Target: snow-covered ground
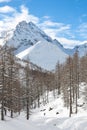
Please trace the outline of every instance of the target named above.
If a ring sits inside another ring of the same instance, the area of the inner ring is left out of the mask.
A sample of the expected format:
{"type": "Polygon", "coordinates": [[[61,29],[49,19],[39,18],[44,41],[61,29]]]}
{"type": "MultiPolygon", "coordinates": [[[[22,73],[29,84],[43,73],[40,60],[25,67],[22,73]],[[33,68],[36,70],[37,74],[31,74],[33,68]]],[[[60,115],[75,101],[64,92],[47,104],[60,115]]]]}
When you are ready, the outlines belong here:
{"type": "MultiPolygon", "coordinates": [[[[73,114],[71,118],[69,116],[69,110],[63,106],[63,101],[62,96],[58,97],[54,100],[54,98],[52,92],[50,92],[49,97],[50,95],[49,102],[47,105],[43,106],[42,104],[41,107],[36,109],[32,110],[32,115],[30,116],[30,120],[27,121],[25,117],[25,113],[21,113],[21,115],[12,119],[8,117],[7,116],[5,121],[0,121],[0,130],[87,130],[87,112],[86,107],[78,107],[78,114],[73,114]]],[[[83,95],[83,99],[81,95],[81,99],[80,97],[79,102],[82,105],[84,96],[83,95]]],[[[80,89],[81,93],[83,93],[84,89],[84,87],[82,84],[82,89],[80,89]]]]}
{"type": "Polygon", "coordinates": [[[53,112],[48,112],[50,113],[44,116],[43,112],[35,112],[37,113],[33,113],[33,114],[28,122],[25,118],[25,114],[13,119],[12,120],[8,118],[7,121],[2,122],[1,120],[0,123],[0,130],[87,130],[87,117],[86,113],[85,113],[81,115],[77,114],[79,115],[74,115],[74,116],[70,118],[68,116],[64,116],[63,118],[63,114],[61,118],[58,114],[57,116],[55,112],[53,115],[53,112]]]}

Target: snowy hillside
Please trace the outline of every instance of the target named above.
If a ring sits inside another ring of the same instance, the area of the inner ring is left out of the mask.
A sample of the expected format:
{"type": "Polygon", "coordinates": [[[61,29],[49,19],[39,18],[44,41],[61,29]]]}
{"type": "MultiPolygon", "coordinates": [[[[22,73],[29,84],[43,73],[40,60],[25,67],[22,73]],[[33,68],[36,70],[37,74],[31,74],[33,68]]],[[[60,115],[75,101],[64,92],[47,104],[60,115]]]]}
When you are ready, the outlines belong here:
{"type": "MultiPolygon", "coordinates": [[[[78,107],[78,111],[80,111],[75,115],[74,113],[70,119],[69,115],[69,111],[64,105],[63,101],[62,96],[59,96],[55,98],[54,99],[53,92],[50,92],[49,95],[49,103],[47,105],[43,106],[43,104],[40,108],[34,109],[33,108],[32,113],[30,117],[30,120],[27,121],[25,118],[25,113],[23,113],[18,117],[16,116],[13,120],[9,118],[9,116],[7,117],[5,122],[0,121],[0,130],[32,130],[64,130],[87,130],[87,115],[86,106],[80,107],[78,107]]],[[[78,102],[79,105],[83,104],[84,100],[84,95],[82,95],[82,91],[83,92],[85,87],[87,87],[83,85],[85,84],[81,84],[80,87],[80,98],[78,102]]]]}
{"type": "Polygon", "coordinates": [[[27,49],[17,55],[19,58],[24,59],[28,59],[28,55],[30,60],[30,61],[35,64],[36,64],[41,67],[45,69],[50,70],[54,69],[58,61],[61,63],[65,61],[65,60],[68,55],[63,52],[58,46],[52,43],[44,41],[42,42],[40,41],[38,42],[34,45],[27,49]]]}

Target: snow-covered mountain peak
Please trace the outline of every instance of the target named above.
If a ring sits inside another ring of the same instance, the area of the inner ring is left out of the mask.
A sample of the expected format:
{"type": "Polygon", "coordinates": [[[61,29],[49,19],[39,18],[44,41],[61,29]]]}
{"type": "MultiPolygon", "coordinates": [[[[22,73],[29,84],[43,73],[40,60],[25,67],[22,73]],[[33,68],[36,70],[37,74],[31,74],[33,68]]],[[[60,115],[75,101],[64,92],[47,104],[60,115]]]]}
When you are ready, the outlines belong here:
{"type": "Polygon", "coordinates": [[[27,23],[29,24],[29,29],[30,27],[32,31],[35,32],[41,36],[39,37],[41,37],[45,40],[49,42],[52,42],[52,38],[50,37],[43,31],[37,26],[32,22],[27,23]]]}
{"type": "Polygon", "coordinates": [[[32,22],[29,22],[28,24],[31,29],[42,31],[32,22]]]}
{"type": "Polygon", "coordinates": [[[39,41],[47,41],[52,42],[52,39],[48,36],[41,30],[33,23],[31,22],[27,23],[26,21],[23,21],[21,22],[17,25],[15,30],[14,30],[12,38],[8,41],[8,45],[12,45],[13,43],[13,45],[17,50],[16,49],[16,54],[17,54],[22,51],[35,44],[39,41]]]}
{"type": "Polygon", "coordinates": [[[8,41],[8,45],[12,45],[13,44],[16,49],[15,53],[19,58],[23,59],[27,59],[28,56],[30,60],[30,61],[35,64],[45,69],[50,70],[56,69],[55,68],[56,64],[59,60],[60,63],[64,62],[64,61],[68,55],[64,52],[63,47],[56,39],[54,40],[53,41],[51,37],[50,37],[43,31],[37,26],[33,23],[31,22],[27,23],[28,22],[24,21],[21,22],[17,25],[15,30],[14,30],[12,38],[8,41]]]}
{"type": "Polygon", "coordinates": [[[19,22],[19,24],[15,27],[18,28],[27,26],[27,22],[26,21],[23,21],[19,22]]]}
{"type": "MultiPolygon", "coordinates": [[[[37,26],[32,22],[27,23],[26,21],[23,21],[19,23],[16,27],[16,31],[20,31],[20,33],[23,31],[27,31],[27,33],[30,32],[28,33],[32,33],[32,35],[36,35],[36,37],[37,39],[41,37],[42,38],[48,41],[52,42],[51,36],[50,38],[47,34],[46,34],[37,26]],[[38,35],[35,34],[36,32],[37,34],[38,35]]],[[[33,38],[34,38],[34,37],[33,36],[33,38]]]]}
{"type": "Polygon", "coordinates": [[[16,27],[16,29],[26,29],[37,30],[39,33],[41,30],[32,22],[27,23],[26,21],[22,21],[20,22],[19,23],[16,27]],[[38,31],[38,30],[39,30],[40,31],[38,31]]]}

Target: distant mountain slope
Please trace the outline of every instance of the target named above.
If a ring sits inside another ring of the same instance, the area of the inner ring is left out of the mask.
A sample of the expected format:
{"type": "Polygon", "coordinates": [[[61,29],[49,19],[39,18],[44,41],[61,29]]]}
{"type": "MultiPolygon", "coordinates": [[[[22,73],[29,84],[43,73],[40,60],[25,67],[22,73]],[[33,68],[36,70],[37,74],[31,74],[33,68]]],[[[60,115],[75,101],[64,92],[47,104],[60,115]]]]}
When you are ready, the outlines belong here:
{"type": "Polygon", "coordinates": [[[81,57],[85,55],[86,53],[87,55],[87,43],[85,43],[82,45],[76,46],[73,50],[74,53],[77,49],[80,57],[81,57]]]}

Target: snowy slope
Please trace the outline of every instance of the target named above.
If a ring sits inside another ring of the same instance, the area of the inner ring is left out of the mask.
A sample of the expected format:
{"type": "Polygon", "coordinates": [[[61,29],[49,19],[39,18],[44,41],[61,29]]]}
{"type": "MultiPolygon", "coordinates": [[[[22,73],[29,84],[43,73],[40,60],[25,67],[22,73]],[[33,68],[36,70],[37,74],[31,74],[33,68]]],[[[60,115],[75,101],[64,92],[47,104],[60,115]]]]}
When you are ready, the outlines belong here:
{"type": "Polygon", "coordinates": [[[66,54],[55,44],[45,41],[41,42],[43,41],[40,41],[38,42],[34,45],[27,49],[17,55],[19,58],[23,59],[27,59],[29,58],[32,63],[36,64],[41,67],[48,70],[53,70],[55,67],[58,61],[61,63],[65,61],[65,59],[69,56],[66,54]]]}
{"type": "MultiPolygon", "coordinates": [[[[0,121],[0,130],[87,130],[87,110],[86,110],[82,107],[78,107],[78,112],[76,116],[74,113],[70,119],[69,114],[69,109],[65,108],[64,105],[62,97],[62,95],[58,96],[56,94],[56,98],[54,100],[53,92],[50,92],[49,95],[49,103],[44,106],[41,103],[41,107],[36,109],[32,110],[32,115],[30,116],[30,120],[27,121],[25,118],[25,113],[23,113],[18,117],[16,117],[12,119],[8,117],[6,117],[6,121],[0,121]],[[48,110],[51,108],[52,108],[52,110],[48,110]]],[[[81,84],[80,89],[80,103],[82,103],[85,101],[81,98],[85,96],[81,94],[87,86],[84,86],[84,84],[81,84]]]]}

